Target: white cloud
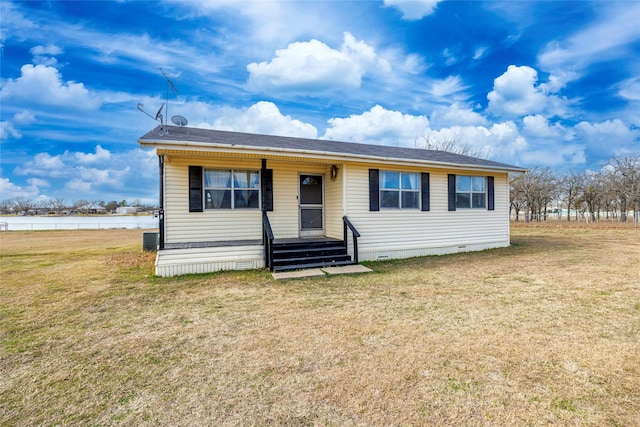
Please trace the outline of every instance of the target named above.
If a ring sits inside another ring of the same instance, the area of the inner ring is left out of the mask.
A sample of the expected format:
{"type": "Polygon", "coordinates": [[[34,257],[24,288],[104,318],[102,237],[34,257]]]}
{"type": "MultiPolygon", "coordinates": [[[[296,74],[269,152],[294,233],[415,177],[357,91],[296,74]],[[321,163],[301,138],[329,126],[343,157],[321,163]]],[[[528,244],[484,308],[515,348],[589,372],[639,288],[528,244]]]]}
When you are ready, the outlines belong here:
{"type": "MultiPolygon", "coordinates": [[[[510,65],[505,73],[495,79],[493,90],[487,96],[489,103],[487,111],[501,117],[515,117],[545,112],[552,114],[562,115],[565,111],[566,100],[544,93],[549,86],[538,85],[538,75],[536,70],[530,67],[510,65]]],[[[556,87],[560,84],[554,81],[551,86],[556,87]]]]}
{"type": "Polygon", "coordinates": [[[87,90],[83,84],[71,81],[63,82],[60,73],[56,68],[44,65],[25,64],[21,68],[21,76],[15,79],[8,79],[0,92],[0,96],[6,99],[17,99],[26,100],[31,103],[75,109],[97,109],[101,103],[87,90]]]}
{"type": "Polygon", "coordinates": [[[564,139],[567,139],[566,130],[563,126],[558,123],[550,126],[548,119],[538,114],[536,115],[527,116],[523,118],[523,133],[539,139],[542,143],[555,143],[564,139]]]}
{"type": "Polygon", "coordinates": [[[59,178],[67,176],[69,172],[63,159],[67,156],[68,152],[63,155],[52,156],[48,153],[39,153],[33,156],[33,160],[27,162],[22,166],[16,167],[14,171],[15,175],[24,176],[29,175],[43,177],[59,178]]]}
{"type": "Polygon", "coordinates": [[[438,3],[443,0],[384,0],[384,5],[387,7],[394,7],[401,11],[405,20],[419,20],[434,13],[438,3]]]}
{"type": "Polygon", "coordinates": [[[533,166],[548,166],[553,167],[571,165],[583,165],[586,161],[585,144],[573,143],[571,144],[559,144],[553,147],[536,147],[521,154],[520,158],[525,164],[533,166]]]}
{"type": "Polygon", "coordinates": [[[9,35],[14,36],[25,36],[39,30],[38,25],[26,17],[13,3],[2,1],[0,4],[0,16],[2,16],[2,24],[0,27],[0,42],[3,46],[5,40],[9,35]]]}
{"type": "Polygon", "coordinates": [[[312,125],[292,118],[291,116],[282,114],[276,105],[270,102],[261,101],[246,109],[240,109],[228,108],[221,110],[217,113],[218,116],[212,124],[205,122],[198,124],[197,127],[243,132],[307,138],[317,138],[317,129],[312,125]]]}
{"type": "Polygon", "coordinates": [[[65,184],[64,189],[69,192],[76,194],[89,194],[93,192],[91,183],[82,180],[78,178],[75,178],[70,180],[65,184]]]}
{"type": "Polygon", "coordinates": [[[50,187],[50,181],[39,178],[31,178],[26,181],[30,184],[30,186],[41,188],[42,187],[50,187]]]}
{"type": "Polygon", "coordinates": [[[597,123],[592,123],[585,121],[578,123],[575,127],[578,134],[586,143],[590,151],[606,157],[608,156],[624,154],[633,151],[637,151],[638,143],[640,139],[640,130],[630,128],[619,119],[615,119],[597,123]]]}
{"type": "MultiPolygon", "coordinates": [[[[125,198],[145,196],[146,200],[157,197],[157,157],[152,150],[135,149],[115,154],[97,145],[94,153],[71,152],[66,150],[63,154],[53,155],[46,153],[39,153],[21,166],[15,168],[14,172],[15,176],[25,176],[29,186],[29,197],[36,197],[41,187],[63,188],[64,194],[55,194],[55,197],[62,197],[72,199],[94,199],[97,193],[102,198],[125,198]],[[148,187],[140,186],[143,181],[148,187]]],[[[24,192],[24,187],[14,186],[14,190],[24,192]]]]}
{"type": "Polygon", "coordinates": [[[78,162],[78,163],[85,164],[98,162],[105,161],[109,161],[111,158],[111,154],[109,150],[104,150],[100,145],[96,145],[96,153],[86,153],[88,154],[77,152],[75,156],[78,162]]]}
{"type": "Polygon", "coordinates": [[[349,33],[345,33],[343,42],[340,50],[333,49],[324,43],[317,40],[312,40],[308,42],[297,42],[289,44],[287,48],[275,51],[276,56],[269,62],[252,63],[247,66],[249,73],[248,87],[257,91],[266,91],[270,89],[303,89],[308,92],[346,90],[360,87],[365,73],[372,73],[389,72],[391,68],[389,63],[377,55],[374,49],[362,41],[358,41],[349,33]]]}
{"type": "Polygon", "coordinates": [[[46,65],[50,66],[54,66],[57,64],[57,60],[54,56],[62,53],[62,49],[55,45],[47,45],[45,46],[40,45],[33,47],[30,51],[33,56],[33,62],[36,64],[46,65]]]}
{"type": "Polygon", "coordinates": [[[484,55],[485,53],[488,49],[488,47],[484,46],[480,47],[479,47],[474,50],[473,59],[476,60],[481,59],[484,55]]]}
{"type": "Polygon", "coordinates": [[[16,123],[21,124],[30,124],[36,121],[35,116],[31,111],[26,110],[22,110],[14,115],[12,120],[16,123]]]}
{"type": "Polygon", "coordinates": [[[9,139],[10,137],[18,139],[22,137],[22,134],[14,126],[12,122],[8,121],[0,121],[0,139],[4,140],[5,139],[9,139]]]}
{"type": "Polygon", "coordinates": [[[431,126],[436,128],[441,127],[456,126],[485,125],[488,123],[487,119],[479,113],[476,112],[471,109],[462,107],[457,103],[455,103],[446,108],[441,108],[434,110],[430,117],[431,126]]]}
{"type": "Polygon", "coordinates": [[[323,139],[398,146],[414,146],[417,139],[424,135],[429,123],[427,116],[415,116],[395,111],[387,110],[379,105],[375,105],[371,110],[358,115],[352,115],[347,118],[333,118],[328,120],[329,126],[326,131],[323,139]]]}
{"type": "Polygon", "coordinates": [[[582,29],[565,40],[550,42],[538,57],[538,62],[545,69],[568,69],[572,70],[585,68],[590,64],[636,54],[631,44],[640,40],[640,27],[638,19],[640,15],[640,2],[622,2],[618,4],[611,2],[612,7],[606,8],[607,14],[599,18],[594,24],[582,29]]]}
{"type": "Polygon", "coordinates": [[[18,139],[22,138],[22,134],[19,129],[18,130],[14,124],[21,125],[27,125],[32,123],[36,120],[34,114],[27,110],[23,110],[13,115],[12,121],[0,121],[0,139],[9,139],[10,137],[18,139]]]}
{"type": "Polygon", "coordinates": [[[510,120],[506,122],[496,123],[489,127],[481,126],[475,126],[453,127],[456,131],[461,143],[466,144],[478,151],[488,153],[492,159],[503,161],[510,163],[520,163],[519,158],[520,154],[529,148],[526,140],[520,133],[516,124],[510,120]]]}
{"type": "Polygon", "coordinates": [[[579,76],[577,73],[570,71],[557,71],[553,74],[549,75],[548,82],[540,84],[540,88],[546,93],[556,93],[566,86],[566,84],[570,82],[579,78],[579,76]]]}
{"type": "Polygon", "coordinates": [[[459,62],[461,60],[460,59],[456,53],[450,48],[445,48],[443,51],[442,55],[445,59],[445,65],[450,66],[455,64],[459,62]]]}
{"type": "Polygon", "coordinates": [[[620,83],[620,89],[618,93],[623,98],[633,101],[640,101],[640,78],[636,77],[624,81],[620,83]]]}
{"type": "Polygon", "coordinates": [[[466,87],[459,76],[450,76],[443,80],[438,80],[434,81],[431,87],[430,92],[433,97],[440,99],[451,99],[451,97],[455,97],[468,88],[466,87]]]}
{"type": "Polygon", "coordinates": [[[27,186],[22,186],[14,183],[8,178],[4,178],[0,177],[0,196],[3,201],[17,197],[25,197],[32,198],[36,197],[39,193],[39,188],[31,183],[27,186]]]}

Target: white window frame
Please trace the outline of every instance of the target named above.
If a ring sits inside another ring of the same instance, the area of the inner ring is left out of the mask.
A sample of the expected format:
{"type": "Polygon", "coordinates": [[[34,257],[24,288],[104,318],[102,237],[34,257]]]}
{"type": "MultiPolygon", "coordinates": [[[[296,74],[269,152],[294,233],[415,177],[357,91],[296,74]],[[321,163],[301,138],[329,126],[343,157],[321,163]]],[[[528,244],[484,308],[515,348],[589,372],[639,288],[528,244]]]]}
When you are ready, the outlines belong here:
{"type": "Polygon", "coordinates": [[[217,210],[261,210],[261,205],[262,195],[261,174],[259,169],[242,169],[220,168],[203,168],[203,193],[204,201],[203,205],[205,209],[214,211],[217,210]],[[255,207],[235,207],[235,191],[258,191],[258,205],[255,207]],[[210,207],[207,203],[207,195],[208,191],[230,191],[230,207],[210,207]],[[206,185],[206,176],[207,172],[228,172],[231,174],[230,187],[212,187],[206,185]],[[246,173],[248,172],[258,174],[258,181],[256,187],[251,187],[251,183],[249,183],[249,187],[236,187],[235,184],[234,173],[246,173]]]}
{"type": "Polygon", "coordinates": [[[488,185],[486,176],[462,175],[456,175],[456,207],[459,209],[487,209],[488,185]],[[460,178],[469,178],[469,190],[459,191],[458,186],[460,178]],[[460,206],[458,199],[459,194],[469,194],[469,206],[460,206]],[[478,195],[483,193],[483,202],[482,206],[478,206],[474,205],[474,195],[478,195]],[[474,190],[474,180],[483,180],[483,190],[474,190]]]}
{"type": "Polygon", "coordinates": [[[413,172],[391,171],[390,170],[384,171],[379,171],[379,203],[380,209],[394,209],[417,210],[421,210],[421,176],[419,172],[413,172]],[[395,173],[399,174],[398,181],[398,188],[387,188],[383,187],[383,176],[387,173],[395,173]],[[398,206],[383,206],[383,192],[398,192],[398,206]],[[403,178],[403,174],[414,175],[417,177],[417,189],[406,189],[402,188],[403,178]],[[403,206],[403,193],[416,193],[416,206],[407,207],[403,206]]]}

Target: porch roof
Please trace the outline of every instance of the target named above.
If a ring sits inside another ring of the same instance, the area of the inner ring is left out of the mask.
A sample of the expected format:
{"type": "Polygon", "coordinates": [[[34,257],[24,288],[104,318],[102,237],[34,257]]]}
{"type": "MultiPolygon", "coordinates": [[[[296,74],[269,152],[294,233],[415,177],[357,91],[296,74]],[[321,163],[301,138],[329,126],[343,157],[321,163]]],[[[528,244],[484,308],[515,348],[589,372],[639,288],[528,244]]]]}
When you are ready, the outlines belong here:
{"type": "Polygon", "coordinates": [[[138,139],[141,146],[175,150],[198,150],[214,151],[222,149],[240,152],[270,152],[281,156],[287,154],[297,157],[304,155],[329,158],[346,158],[357,161],[423,163],[460,168],[500,170],[507,172],[525,172],[526,169],[485,159],[436,150],[387,146],[357,143],[255,134],[163,125],[158,126],[138,139]]]}

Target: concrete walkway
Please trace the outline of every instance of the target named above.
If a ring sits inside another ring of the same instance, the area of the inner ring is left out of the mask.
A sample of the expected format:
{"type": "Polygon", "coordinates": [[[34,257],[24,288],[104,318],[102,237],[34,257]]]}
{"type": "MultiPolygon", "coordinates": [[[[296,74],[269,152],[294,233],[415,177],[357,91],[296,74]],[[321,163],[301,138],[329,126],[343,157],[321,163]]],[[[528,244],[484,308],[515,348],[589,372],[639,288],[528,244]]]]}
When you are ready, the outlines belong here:
{"type": "Polygon", "coordinates": [[[275,280],[314,277],[339,274],[351,274],[372,272],[372,270],[364,266],[358,264],[336,267],[317,268],[293,271],[271,273],[275,280]]]}

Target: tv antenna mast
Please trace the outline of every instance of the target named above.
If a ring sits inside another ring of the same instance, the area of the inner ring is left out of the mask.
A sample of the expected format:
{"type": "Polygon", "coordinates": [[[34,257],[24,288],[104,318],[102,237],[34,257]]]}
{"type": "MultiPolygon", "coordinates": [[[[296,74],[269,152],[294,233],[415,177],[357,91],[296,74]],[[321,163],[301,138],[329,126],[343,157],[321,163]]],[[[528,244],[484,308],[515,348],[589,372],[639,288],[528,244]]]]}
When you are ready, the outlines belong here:
{"type": "Polygon", "coordinates": [[[169,93],[170,89],[173,94],[179,93],[178,89],[176,87],[162,68],[159,68],[160,71],[165,79],[167,83],[166,88],[166,100],[164,105],[165,107],[165,117],[169,117],[168,114],[169,93]]]}
{"type": "MultiPolygon", "coordinates": [[[[156,112],[155,116],[149,113],[143,109],[144,105],[141,103],[137,103],[137,109],[156,121],[160,121],[161,125],[160,132],[161,136],[168,135],[168,129],[164,128],[165,120],[168,116],[169,93],[175,94],[176,93],[180,93],[169,77],[161,67],[159,69],[166,81],[166,97],[165,101],[156,112]],[[165,113],[163,116],[162,111],[164,107],[165,113]]],[[[178,126],[185,126],[189,123],[186,118],[180,115],[171,116],[171,121],[178,126]]]]}

